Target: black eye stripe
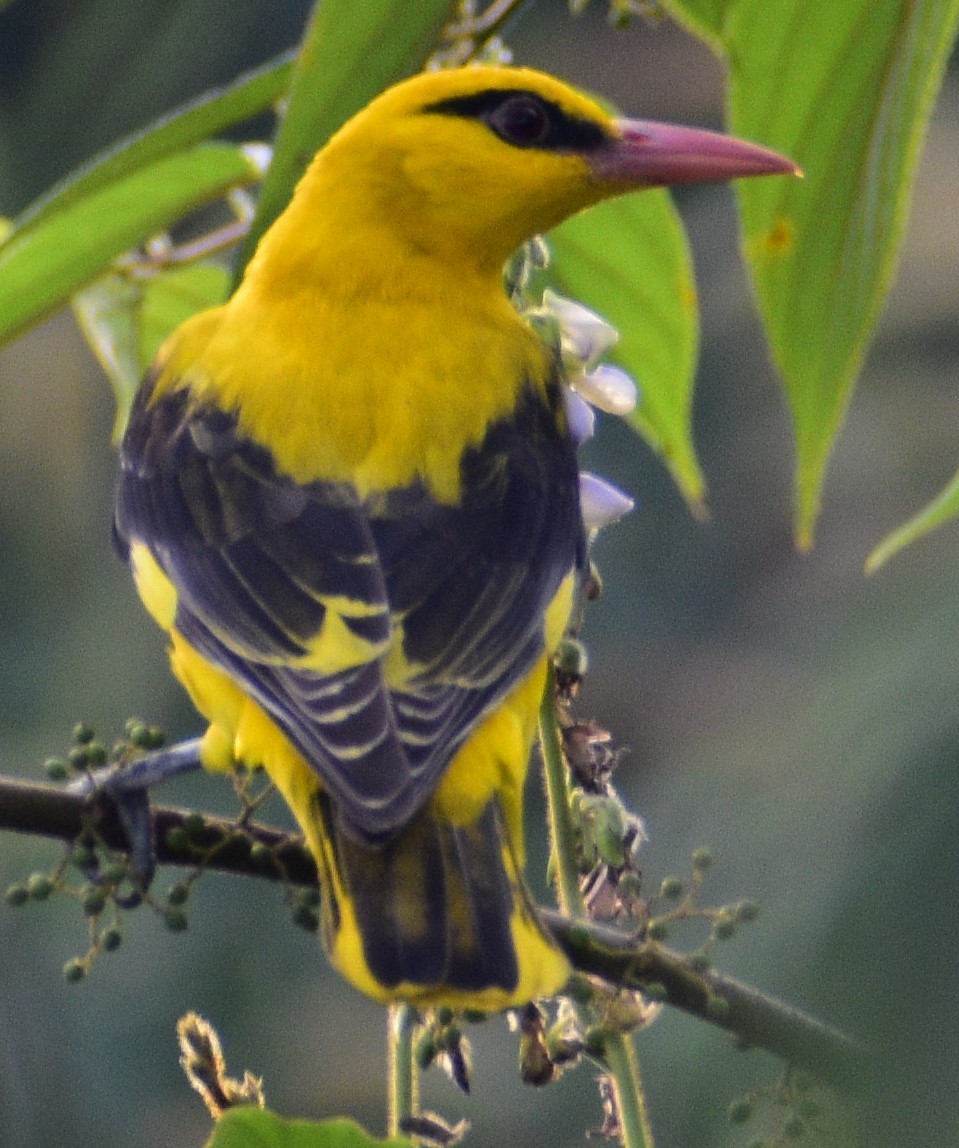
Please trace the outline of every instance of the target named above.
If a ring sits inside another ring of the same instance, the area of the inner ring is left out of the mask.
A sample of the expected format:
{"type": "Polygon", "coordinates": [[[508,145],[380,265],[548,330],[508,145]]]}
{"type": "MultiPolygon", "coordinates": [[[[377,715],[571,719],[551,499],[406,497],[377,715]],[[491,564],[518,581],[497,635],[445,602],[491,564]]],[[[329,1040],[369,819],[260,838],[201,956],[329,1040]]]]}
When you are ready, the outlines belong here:
{"type": "Polygon", "coordinates": [[[532,92],[521,89],[491,89],[467,96],[455,97],[425,107],[426,112],[480,120],[488,125],[500,138],[514,146],[560,151],[588,151],[601,145],[607,137],[600,125],[592,121],[571,116],[556,104],[532,92]],[[524,121],[531,127],[535,115],[534,108],[539,109],[543,116],[543,131],[531,132],[528,139],[524,131],[509,131],[510,124],[521,130],[524,121]]]}

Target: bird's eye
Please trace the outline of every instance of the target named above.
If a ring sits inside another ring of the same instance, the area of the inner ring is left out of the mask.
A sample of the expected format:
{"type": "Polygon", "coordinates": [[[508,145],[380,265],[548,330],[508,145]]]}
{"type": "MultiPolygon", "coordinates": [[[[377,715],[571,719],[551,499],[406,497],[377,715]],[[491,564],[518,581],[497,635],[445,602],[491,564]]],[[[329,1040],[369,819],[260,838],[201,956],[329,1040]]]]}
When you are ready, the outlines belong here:
{"type": "Polygon", "coordinates": [[[522,94],[508,97],[488,114],[487,120],[490,126],[502,140],[510,144],[521,147],[532,147],[542,144],[548,136],[551,125],[547,109],[539,100],[530,95],[522,94]]]}

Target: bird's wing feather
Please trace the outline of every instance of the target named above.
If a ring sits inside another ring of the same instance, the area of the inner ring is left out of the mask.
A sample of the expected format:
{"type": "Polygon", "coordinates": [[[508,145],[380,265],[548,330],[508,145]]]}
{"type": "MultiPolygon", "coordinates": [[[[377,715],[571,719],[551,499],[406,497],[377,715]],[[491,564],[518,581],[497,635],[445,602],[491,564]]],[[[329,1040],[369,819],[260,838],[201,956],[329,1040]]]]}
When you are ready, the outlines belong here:
{"type": "Polygon", "coordinates": [[[121,551],[134,541],[144,543],[178,590],[175,626],[204,657],[227,672],[266,710],[321,776],[346,818],[365,834],[385,834],[405,824],[431,793],[447,763],[477,723],[531,668],[544,649],[543,615],[563,579],[583,557],[577,479],[572,449],[549,404],[529,390],[511,417],[491,426],[483,442],[463,454],[461,499],[457,505],[439,504],[421,482],[361,499],[349,483],[298,483],[277,472],[270,452],[241,434],[232,414],[191,403],[187,390],[168,392],[154,402],[143,387],[122,447],[115,527],[121,551]]]}

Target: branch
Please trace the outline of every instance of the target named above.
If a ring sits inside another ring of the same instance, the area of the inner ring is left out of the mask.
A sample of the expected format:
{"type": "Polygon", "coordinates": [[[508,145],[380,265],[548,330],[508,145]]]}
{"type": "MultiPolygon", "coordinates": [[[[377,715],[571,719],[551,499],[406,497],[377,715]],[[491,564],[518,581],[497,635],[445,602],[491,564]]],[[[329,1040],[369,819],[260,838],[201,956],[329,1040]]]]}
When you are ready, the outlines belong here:
{"type": "MultiPolygon", "coordinates": [[[[732,1033],[746,1044],[761,1047],[845,1091],[862,1091],[869,1076],[870,1057],[864,1048],[843,1033],[743,983],[713,971],[695,972],[680,955],[656,942],[640,941],[613,927],[574,921],[554,910],[541,909],[540,917],[579,973],[597,976],[624,988],[650,990],[669,1004],[732,1033]]],[[[317,881],[315,863],[300,839],[281,831],[252,823],[239,827],[235,821],[204,815],[201,830],[191,823],[188,841],[170,831],[196,821],[194,811],[165,807],[153,807],[157,862],[192,867],[202,854],[204,867],[236,875],[283,881],[293,885],[314,886],[317,881]],[[267,850],[251,848],[260,843],[267,850]]],[[[109,800],[90,800],[51,786],[0,777],[0,829],[70,841],[92,832],[108,846],[125,852],[129,845],[114,809],[109,800]]]]}

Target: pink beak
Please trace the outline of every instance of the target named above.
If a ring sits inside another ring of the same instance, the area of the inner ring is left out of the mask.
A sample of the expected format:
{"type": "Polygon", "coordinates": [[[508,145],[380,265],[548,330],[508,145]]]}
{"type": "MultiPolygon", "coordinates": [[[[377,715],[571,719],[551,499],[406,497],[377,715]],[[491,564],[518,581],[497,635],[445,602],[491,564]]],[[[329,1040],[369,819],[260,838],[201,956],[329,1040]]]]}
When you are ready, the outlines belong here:
{"type": "Polygon", "coordinates": [[[636,188],[713,181],[752,176],[781,174],[802,175],[801,169],[789,159],[766,148],[715,132],[650,121],[620,119],[616,121],[617,137],[589,153],[589,162],[595,174],[602,182],[636,188]]]}

